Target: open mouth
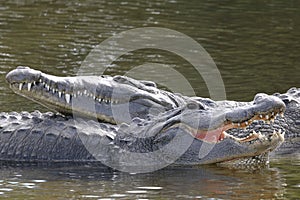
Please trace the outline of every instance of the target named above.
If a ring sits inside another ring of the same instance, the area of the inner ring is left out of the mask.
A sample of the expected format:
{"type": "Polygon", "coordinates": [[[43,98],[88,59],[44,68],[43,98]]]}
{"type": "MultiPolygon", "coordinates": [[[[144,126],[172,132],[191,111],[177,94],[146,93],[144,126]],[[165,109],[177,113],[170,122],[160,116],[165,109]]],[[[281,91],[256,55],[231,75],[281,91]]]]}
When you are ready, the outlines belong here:
{"type": "Polygon", "coordinates": [[[196,128],[192,126],[182,122],[169,126],[168,128],[180,127],[184,129],[194,137],[200,140],[204,141],[208,143],[218,143],[226,139],[231,139],[239,143],[244,143],[248,142],[250,143],[257,140],[269,140],[275,137],[279,138],[284,139],[284,131],[279,127],[273,127],[273,122],[274,124],[276,118],[283,118],[284,116],[285,106],[275,106],[271,109],[264,112],[256,112],[251,115],[247,116],[247,119],[239,120],[235,119],[234,121],[226,118],[227,114],[224,114],[224,118],[220,124],[216,125],[214,123],[212,118],[208,128],[196,128]],[[264,124],[268,126],[269,129],[266,133],[265,129],[262,134],[258,127],[262,127],[264,124]],[[270,128],[274,128],[271,131],[270,128]]]}
{"type": "MultiPolygon", "coordinates": [[[[245,129],[249,128],[252,123],[257,121],[261,121],[264,123],[269,124],[274,123],[276,117],[279,115],[283,118],[283,111],[284,113],[283,107],[282,109],[270,111],[269,113],[260,113],[255,115],[251,118],[248,120],[241,122],[237,122],[237,123],[229,121],[226,121],[223,127],[219,128],[220,129],[215,130],[218,133],[222,132],[218,136],[220,137],[215,137],[213,138],[217,138],[217,142],[224,140],[226,138],[230,138],[236,141],[241,143],[246,142],[250,142],[257,139],[261,139],[266,136],[261,133],[262,132],[257,132],[254,130],[248,130],[249,134],[243,137],[238,137],[234,136],[227,132],[232,129],[242,129],[247,130],[245,129]]],[[[197,130],[196,137],[197,138],[205,136],[210,135],[215,136],[214,131],[212,133],[209,131],[203,134],[203,132],[197,130]]],[[[278,130],[273,130],[273,135],[281,135],[285,133],[280,129],[278,130]]]]}

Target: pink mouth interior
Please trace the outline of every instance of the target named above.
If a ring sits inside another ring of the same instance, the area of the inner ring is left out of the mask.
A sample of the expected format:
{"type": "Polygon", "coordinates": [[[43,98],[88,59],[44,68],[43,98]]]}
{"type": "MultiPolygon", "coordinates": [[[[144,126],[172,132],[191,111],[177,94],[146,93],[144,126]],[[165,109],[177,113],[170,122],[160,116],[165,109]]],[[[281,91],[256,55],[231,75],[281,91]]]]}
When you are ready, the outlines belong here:
{"type": "Polygon", "coordinates": [[[232,128],[234,128],[234,126],[230,124],[231,125],[227,124],[229,125],[223,125],[225,126],[212,130],[193,130],[191,131],[192,135],[193,136],[198,139],[209,143],[216,143],[224,139],[225,137],[224,131],[228,130],[232,128]]]}

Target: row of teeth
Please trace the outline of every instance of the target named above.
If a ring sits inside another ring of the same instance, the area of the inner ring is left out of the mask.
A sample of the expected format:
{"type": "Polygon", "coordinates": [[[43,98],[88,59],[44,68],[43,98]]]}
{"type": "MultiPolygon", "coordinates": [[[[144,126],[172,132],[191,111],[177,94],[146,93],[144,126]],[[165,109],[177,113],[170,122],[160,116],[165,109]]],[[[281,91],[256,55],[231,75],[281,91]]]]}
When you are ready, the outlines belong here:
{"type": "MultiPolygon", "coordinates": [[[[284,116],[283,112],[279,113],[272,112],[270,115],[266,114],[267,115],[260,114],[258,115],[259,119],[257,120],[262,120],[264,122],[268,124],[272,123],[270,122],[274,123],[275,121],[276,116],[279,115],[282,117],[284,117],[284,116]]],[[[249,125],[255,120],[251,119],[250,120],[240,123],[236,123],[232,122],[232,125],[235,127],[241,128],[245,128],[249,125]]]]}
{"type": "MultiPolygon", "coordinates": [[[[61,98],[63,94],[64,95],[66,102],[69,104],[71,100],[71,98],[75,98],[78,96],[84,96],[92,98],[100,103],[105,102],[103,103],[111,104],[109,103],[116,104],[120,103],[120,101],[111,99],[103,98],[96,96],[93,94],[88,92],[87,90],[74,92],[73,94],[65,93],[65,91],[58,91],[58,89],[52,88],[47,84],[40,79],[40,81],[39,81],[48,91],[54,93],[52,94],[58,93],[58,97],[61,98]]],[[[36,84],[35,80],[34,82],[30,83],[31,82],[27,83],[27,91],[30,91],[33,85],[37,85],[36,84]]],[[[26,83],[19,83],[19,90],[22,90],[24,85],[25,85],[26,88],[26,83]]]]}
{"type": "MultiPolygon", "coordinates": [[[[262,135],[263,134],[259,131],[258,133],[253,130],[254,131],[247,136],[243,138],[238,138],[231,135],[224,131],[223,130],[224,137],[219,140],[221,141],[226,138],[228,137],[234,139],[236,141],[241,142],[239,143],[249,142],[255,139],[268,140],[268,138],[262,135]]],[[[280,128],[277,133],[274,129],[273,134],[274,135],[278,133],[283,139],[285,132],[283,132],[280,128]]]]}
{"type": "MultiPolygon", "coordinates": [[[[232,121],[232,126],[234,127],[246,129],[248,125],[249,125],[255,120],[261,120],[265,123],[270,124],[271,122],[274,123],[275,121],[276,116],[279,115],[282,117],[284,117],[284,116],[283,112],[278,113],[272,112],[270,115],[266,114],[259,114],[254,120],[253,118],[247,121],[240,123],[233,123],[232,121]]],[[[220,142],[221,141],[227,137],[229,137],[239,142],[248,142],[258,138],[266,140],[268,139],[262,135],[260,131],[258,133],[253,130],[254,131],[247,136],[243,138],[238,138],[233,136],[229,134],[225,131],[223,131],[223,136],[225,137],[220,138],[220,142]]],[[[280,136],[281,135],[282,131],[280,128],[278,132],[280,136]]],[[[277,133],[276,132],[274,129],[273,135],[277,133]]],[[[284,136],[284,131],[283,134],[284,136]]]]}
{"type": "Polygon", "coordinates": [[[274,123],[276,116],[279,115],[282,117],[284,117],[283,111],[279,112],[281,113],[276,113],[272,112],[271,115],[265,114],[267,115],[260,114],[259,116],[260,120],[264,120],[266,123],[270,124],[270,122],[274,123]]]}

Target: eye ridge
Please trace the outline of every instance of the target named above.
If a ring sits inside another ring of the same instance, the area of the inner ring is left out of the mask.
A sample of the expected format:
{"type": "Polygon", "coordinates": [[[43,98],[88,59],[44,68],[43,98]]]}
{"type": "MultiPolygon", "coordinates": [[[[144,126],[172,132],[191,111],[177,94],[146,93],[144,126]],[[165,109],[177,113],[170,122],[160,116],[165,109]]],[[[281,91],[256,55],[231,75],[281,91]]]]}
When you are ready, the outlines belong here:
{"type": "Polygon", "coordinates": [[[197,102],[188,102],[186,106],[188,109],[193,110],[199,109],[204,110],[205,109],[203,105],[197,102]]]}

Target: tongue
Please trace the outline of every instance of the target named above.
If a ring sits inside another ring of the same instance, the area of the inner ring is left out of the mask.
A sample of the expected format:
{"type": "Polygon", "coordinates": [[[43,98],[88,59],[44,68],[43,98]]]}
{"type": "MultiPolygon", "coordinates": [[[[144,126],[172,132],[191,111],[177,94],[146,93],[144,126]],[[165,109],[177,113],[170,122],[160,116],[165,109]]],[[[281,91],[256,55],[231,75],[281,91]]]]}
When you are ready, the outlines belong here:
{"type": "Polygon", "coordinates": [[[222,127],[217,129],[204,131],[202,130],[193,131],[192,134],[194,137],[200,140],[210,143],[216,143],[224,139],[225,137],[223,131],[228,130],[224,127],[222,127]]]}

